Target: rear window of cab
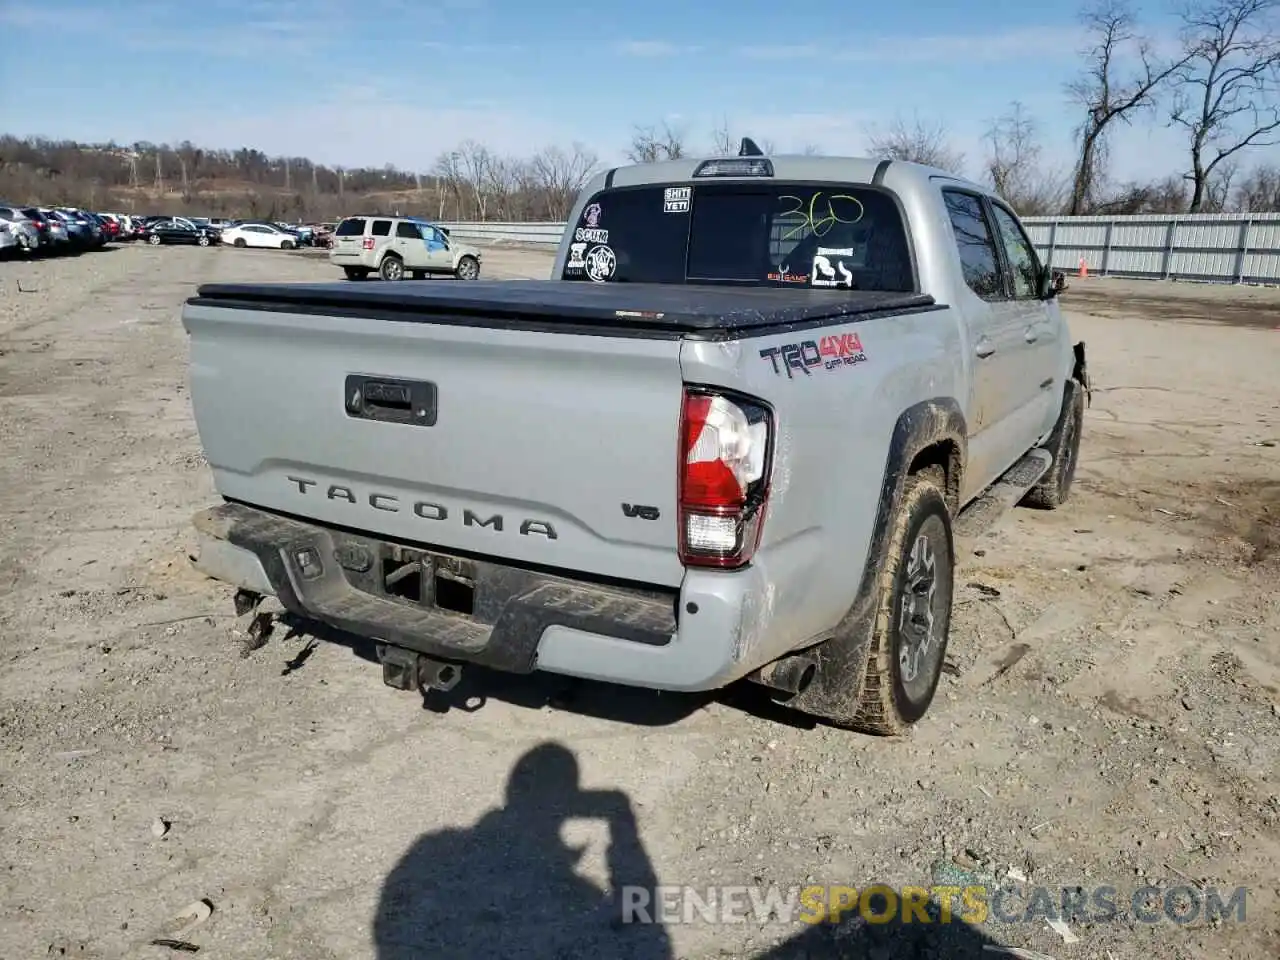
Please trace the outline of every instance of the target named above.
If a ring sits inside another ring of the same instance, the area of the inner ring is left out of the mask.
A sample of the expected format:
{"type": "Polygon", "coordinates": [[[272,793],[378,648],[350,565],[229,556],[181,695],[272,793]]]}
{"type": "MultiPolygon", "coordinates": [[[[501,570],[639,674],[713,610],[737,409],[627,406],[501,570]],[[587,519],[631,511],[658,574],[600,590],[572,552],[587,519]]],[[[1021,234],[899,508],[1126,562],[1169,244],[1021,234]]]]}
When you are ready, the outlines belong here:
{"type": "Polygon", "coordinates": [[[598,282],[694,283],[914,292],[915,278],[904,222],[898,206],[890,193],[867,185],[770,183],[657,184],[602,191],[585,205],[571,235],[562,279],[598,282]]]}

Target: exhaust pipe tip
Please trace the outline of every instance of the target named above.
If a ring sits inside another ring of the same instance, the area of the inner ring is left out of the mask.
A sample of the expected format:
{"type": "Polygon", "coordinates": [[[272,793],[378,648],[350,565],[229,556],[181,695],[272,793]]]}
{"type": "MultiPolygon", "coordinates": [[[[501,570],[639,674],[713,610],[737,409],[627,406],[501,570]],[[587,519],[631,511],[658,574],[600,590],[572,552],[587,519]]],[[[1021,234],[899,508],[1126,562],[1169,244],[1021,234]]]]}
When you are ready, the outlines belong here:
{"type": "Polygon", "coordinates": [[[802,693],[812,682],[817,673],[818,663],[813,657],[805,654],[794,654],[769,663],[749,675],[750,679],[762,685],[792,696],[802,693]]]}

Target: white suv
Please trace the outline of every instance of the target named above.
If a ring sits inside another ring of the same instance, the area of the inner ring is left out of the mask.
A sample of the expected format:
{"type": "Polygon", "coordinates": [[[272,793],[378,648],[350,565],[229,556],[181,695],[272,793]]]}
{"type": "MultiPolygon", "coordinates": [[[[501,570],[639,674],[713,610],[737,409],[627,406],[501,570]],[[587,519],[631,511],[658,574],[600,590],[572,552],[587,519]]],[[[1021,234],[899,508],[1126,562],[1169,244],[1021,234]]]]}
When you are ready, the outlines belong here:
{"type": "Polygon", "coordinates": [[[398,281],[405,278],[406,273],[414,279],[422,279],[432,274],[448,274],[464,280],[476,280],[480,275],[481,253],[477,248],[459,242],[449,237],[447,231],[424,220],[403,217],[357,216],[344,219],[336,229],[329,255],[330,262],[342,267],[349,280],[365,280],[371,272],[376,272],[383,280],[398,281]]]}

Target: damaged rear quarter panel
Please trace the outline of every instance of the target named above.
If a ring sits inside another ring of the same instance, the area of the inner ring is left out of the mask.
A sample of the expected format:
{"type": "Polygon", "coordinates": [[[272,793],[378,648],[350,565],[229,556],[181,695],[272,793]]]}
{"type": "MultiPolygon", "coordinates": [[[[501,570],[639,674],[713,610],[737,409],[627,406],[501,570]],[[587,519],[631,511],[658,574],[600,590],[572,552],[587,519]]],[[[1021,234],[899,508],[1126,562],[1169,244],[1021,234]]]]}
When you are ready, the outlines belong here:
{"type": "Polygon", "coordinates": [[[774,410],[775,432],[771,488],[761,542],[752,563],[763,584],[762,594],[744,607],[739,645],[742,667],[759,666],[791,650],[830,635],[856,597],[871,541],[891,438],[899,416],[912,405],[936,397],[954,398],[964,407],[959,329],[952,312],[946,309],[852,321],[727,342],[684,341],[679,355],[684,383],[724,387],[764,400],[774,410]],[[809,341],[838,351],[844,334],[856,334],[866,359],[852,364],[813,365],[808,372],[773,364],[775,352],[809,341]]]}

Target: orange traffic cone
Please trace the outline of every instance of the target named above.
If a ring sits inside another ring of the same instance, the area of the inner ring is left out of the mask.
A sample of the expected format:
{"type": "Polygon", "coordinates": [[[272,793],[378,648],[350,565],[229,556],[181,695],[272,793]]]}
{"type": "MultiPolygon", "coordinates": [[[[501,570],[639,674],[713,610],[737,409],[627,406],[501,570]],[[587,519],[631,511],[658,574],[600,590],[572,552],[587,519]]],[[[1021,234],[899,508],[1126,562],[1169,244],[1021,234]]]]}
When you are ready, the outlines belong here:
{"type": "Polygon", "coordinates": [[[1081,278],[1088,278],[1088,270],[1085,258],[1081,257],[1079,261],[1079,267],[1078,276],[1081,278]]]}

